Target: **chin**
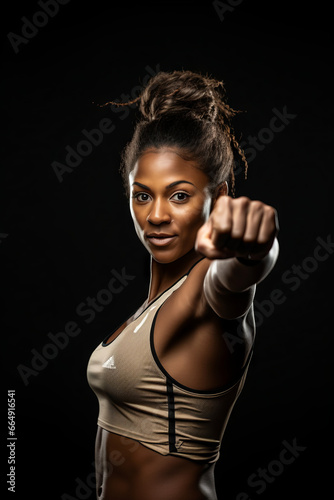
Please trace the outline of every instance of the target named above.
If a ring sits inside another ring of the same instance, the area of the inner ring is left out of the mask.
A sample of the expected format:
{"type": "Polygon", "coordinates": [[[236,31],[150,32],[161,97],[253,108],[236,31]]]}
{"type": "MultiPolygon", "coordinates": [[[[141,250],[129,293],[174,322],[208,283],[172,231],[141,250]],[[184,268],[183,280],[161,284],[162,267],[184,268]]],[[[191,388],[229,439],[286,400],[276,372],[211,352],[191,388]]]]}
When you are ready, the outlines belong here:
{"type": "Polygon", "coordinates": [[[168,264],[174,262],[180,258],[182,256],[176,255],[176,256],[166,252],[165,253],[161,252],[154,252],[150,251],[153,261],[154,259],[157,263],[164,264],[168,264]]]}
{"type": "Polygon", "coordinates": [[[162,264],[166,264],[174,262],[182,258],[194,249],[194,247],[193,247],[189,249],[185,249],[184,251],[166,250],[156,250],[152,251],[152,249],[149,249],[149,252],[153,259],[158,263],[162,264]]]}

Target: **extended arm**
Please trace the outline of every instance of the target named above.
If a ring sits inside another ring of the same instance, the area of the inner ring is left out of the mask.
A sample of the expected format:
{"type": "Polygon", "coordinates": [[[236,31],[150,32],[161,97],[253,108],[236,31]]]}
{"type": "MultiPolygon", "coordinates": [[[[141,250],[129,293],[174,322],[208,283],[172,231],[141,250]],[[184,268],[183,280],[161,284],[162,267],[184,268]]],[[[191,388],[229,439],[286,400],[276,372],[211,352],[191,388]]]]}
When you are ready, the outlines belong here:
{"type": "Polygon", "coordinates": [[[218,199],[208,221],[199,229],[196,245],[197,250],[209,258],[214,259],[208,270],[204,282],[204,296],[211,308],[220,316],[227,319],[235,318],[242,315],[251,305],[255,291],[255,285],[264,279],[272,269],[277,259],[279,247],[276,237],[278,229],[277,215],[275,209],[257,201],[252,201],[245,197],[234,199],[224,196],[218,199]]]}

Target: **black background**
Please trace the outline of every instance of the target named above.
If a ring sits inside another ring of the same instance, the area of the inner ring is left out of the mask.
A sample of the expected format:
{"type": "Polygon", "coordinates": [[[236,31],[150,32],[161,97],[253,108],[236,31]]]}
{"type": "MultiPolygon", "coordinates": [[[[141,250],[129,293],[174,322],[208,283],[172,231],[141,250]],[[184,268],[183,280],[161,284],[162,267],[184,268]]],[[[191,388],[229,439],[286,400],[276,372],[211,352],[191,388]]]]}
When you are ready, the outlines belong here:
{"type": "Polygon", "coordinates": [[[296,116],[279,132],[275,132],[250,163],[248,181],[237,175],[237,194],[265,201],[278,209],[280,224],[280,256],[274,271],[257,289],[258,336],[247,382],[226,431],[216,472],[218,498],[235,500],[242,491],[252,499],[304,498],[306,494],[322,499],[332,489],[327,451],[331,459],[330,410],[332,334],[329,321],[332,298],[326,281],[333,269],[333,255],[324,249],[320,254],[329,258],[320,262],[313,259],[318,237],[326,241],[333,233],[331,204],[333,163],[329,150],[333,132],[329,120],[332,97],[331,54],[329,24],[331,13],[322,3],[241,1],[220,18],[211,1],[118,3],[71,1],[59,7],[59,12],[15,53],[7,35],[10,31],[21,36],[24,15],[29,21],[40,8],[36,1],[16,2],[6,14],[2,49],[2,134],[5,150],[2,163],[0,230],[2,331],[6,344],[3,361],[6,389],[16,390],[16,498],[60,499],[65,493],[74,498],[94,498],[92,479],[98,401],[86,382],[86,367],[90,354],[97,344],[143,301],[147,293],[149,260],[134,232],[118,170],[121,150],[130,138],[136,118],[133,108],[127,116],[92,104],[120,98],[142,84],[150,66],[153,71],[183,69],[199,71],[224,80],[231,106],[244,111],[234,121],[237,137],[247,142],[249,136],[269,137],[263,129],[268,128],[275,109],[296,116]],[[55,161],[65,164],[66,146],[74,148],[84,138],[82,131],[97,128],[103,118],[111,119],[115,127],[60,183],[51,164],[55,161]],[[123,266],[128,274],[136,277],[89,323],[75,311],[78,305],[107,286],[112,268],[120,272],[123,266]],[[24,383],[17,368],[20,364],[31,368],[32,348],[41,353],[50,340],[47,334],[61,332],[69,321],[75,321],[82,331],[24,383]],[[285,440],[305,448],[261,493],[247,482],[250,476],[279,458],[285,440]],[[283,279],[293,277],[292,267],[304,265],[300,282],[283,279]],[[271,291],[280,290],[281,304],[269,305],[271,291]],[[85,490],[76,490],[78,478],[87,485],[85,490]]]}

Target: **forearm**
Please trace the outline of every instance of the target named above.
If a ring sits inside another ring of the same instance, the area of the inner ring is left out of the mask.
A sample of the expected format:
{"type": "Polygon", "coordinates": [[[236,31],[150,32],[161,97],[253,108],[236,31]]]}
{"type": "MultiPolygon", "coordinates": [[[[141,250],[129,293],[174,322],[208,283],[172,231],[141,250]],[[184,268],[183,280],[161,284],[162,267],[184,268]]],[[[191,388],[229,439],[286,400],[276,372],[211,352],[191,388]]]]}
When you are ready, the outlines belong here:
{"type": "Polygon", "coordinates": [[[260,283],[270,272],[274,266],[278,256],[279,250],[279,245],[276,238],[268,254],[261,261],[255,261],[255,265],[247,265],[241,262],[236,258],[216,260],[212,264],[214,268],[213,277],[216,283],[216,287],[219,286],[232,292],[243,292],[253,285],[260,283]]]}
{"type": "Polygon", "coordinates": [[[255,285],[263,280],[269,273],[273,267],[278,257],[279,246],[276,238],[273,245],[267,256],[253,266],[249,266],[242,263],[236,258],[214,260],[210,266],[205,277],[204,284],[204,292],[207,302],[211,307],[219,316],[227,318],[237,317],[243,314],[251,305],[255,291],[255,285]]]}
{"type": "Polygon", "coordinates": [[[244,314],[251,306],[254,296],[256,284],[260,282],[269,274],[277,259],[279,247],[276,237],[279,227],[276,209],[257,200],[253,201],[246,197],[234,199],[222,194],[215,199],[213,208],[208,219],[198,231],[195,248],[203,255],[213,260],[205,276],[203,287],[203,299],[218,315],[224,318],[235,318],[244,314]],[[241,256],[247,256],[250,247],[254,258],[266,255],[262,259],[255,262],[250,259],[242,259],[241,256]]]}

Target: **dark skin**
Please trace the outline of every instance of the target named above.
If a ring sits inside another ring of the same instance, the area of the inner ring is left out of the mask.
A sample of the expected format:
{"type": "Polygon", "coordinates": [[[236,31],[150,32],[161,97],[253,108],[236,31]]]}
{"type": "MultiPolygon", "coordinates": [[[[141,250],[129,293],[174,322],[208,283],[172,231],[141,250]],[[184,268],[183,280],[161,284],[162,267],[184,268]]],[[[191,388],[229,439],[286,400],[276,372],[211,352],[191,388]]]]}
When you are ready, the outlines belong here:
{"type": "MultiPolygon", "coordinates": [[[[213,200],[207,191],[208,178],[195,164],[184,160],[175,151],[165,150],[148,151],[139,159],[129,177],[131,189],[130,208],[136,231],[140,239],[151,255],[151,276],[148,297],[136,313],[123,324],[107,341],[112,340],[143,311],[148,304],[185,274],[203,256],[207,257],[196,265],[185,281],[163,304],[156,319],[154,338],[155,349],[161,363],[173,378],[192,389],[211,390],[230,383],[240,372],[245,363],[254,339],[251,331],[244,332],[243,342],[238,344],[232,353],[224,341],[223,334],[227,319],[238,317],[247,311],[253,299],[255,283],[262,280],[277,255],[271,255],[277,229],[276,210],[258,201],[252,201],[245,197],[233,199],[228,196],[226,182],[218,187],[213,200]],[[223,264],[221,271],[225,285],[219,288],[219,314],[212,309],[203,288],[204,279],[213,259],[219,259],[223,264]],[[253,267],[242,266],[235,257],[247,258],[250,254],[261,263],[253,267]]],[[[99,500],[216,500],[213,472],[215,466],[174,456],[163,456],[130,439],[109,432],[99,427],[96,442],[97,493],[99,500]]]]}

